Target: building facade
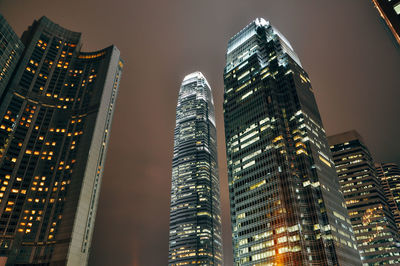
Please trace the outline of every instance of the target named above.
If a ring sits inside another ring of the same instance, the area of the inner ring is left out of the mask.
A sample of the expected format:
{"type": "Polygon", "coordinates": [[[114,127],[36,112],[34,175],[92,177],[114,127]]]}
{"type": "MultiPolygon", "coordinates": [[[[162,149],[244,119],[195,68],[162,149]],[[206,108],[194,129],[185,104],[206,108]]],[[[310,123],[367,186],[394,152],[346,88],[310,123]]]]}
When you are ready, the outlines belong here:
{"type": "Polygon", "coordinates": [[[344,200],[342,195],[324,130],[308,75],[303,69],[299,59],[287,39],[265,19],[256,19],[233,37],[228,44],[224,74],[224,116],[230,199],[234,261],[235,265],[361,265],[360,259],[344,200]]]}
{"type": "Polygon", "coordinates": [[[384,24],[393,37],[393,40],[397,47],[398,48],[400,49],[400,0],[372,0],[372,1],[380,16],[384,24]]]}
{"type": "Polygon", "coordinates": [[[93,231],[102,176],[116,98],[122,70],[122,63],[118,49],[112,46],[102,50],[88,53],[80,51],[80,34],[63,28],[43,16],[23,33],[22,39],[25,49],[0,101],[0,149],[2,153],[0,161],[0,255],[7,258],[7,265],[87,265],[93,231]]]}
{"type": "Polygon", "coordinates": [[[378,177],[380,181],[384,191],[385,196],[389,205],[395,220],[398,230],[400,230],[400,169],[398,165],[394,163],[376,163],[375,165],[378,177]]]}
{"type": "Polygon", "coordinates": [[[176,110],[176,125],[174,135],[174,150],[172,166],[172,179],[170,215],[169,250],[169,265],[186,265],[190,264],[203,265],[223,265],[222,248],[219,181],[217,158],[217,141],[215,121],[214,106],[211,89],[206,79],[200,72],[194,72],[185,77],[180,88],[176,110]]]}
{"type": "Polygon", "coordinates": [[[14,70],[23,51],[24,47],[21,41],[2,15],[0,13],[0,97],[4,92],[10,78],[14,70]]]}
{"type": "Polygon", "coordinates": [[[400,264],[400,245],[398,231],[388,204],[385,198],[384,192],[376,175],[373,161],[370,153],[363,140],[355,130],[328,137],[341,186],[344,195],[361,256],[364,265],[378,265],[385,264],[396,265],[400,264]]]}

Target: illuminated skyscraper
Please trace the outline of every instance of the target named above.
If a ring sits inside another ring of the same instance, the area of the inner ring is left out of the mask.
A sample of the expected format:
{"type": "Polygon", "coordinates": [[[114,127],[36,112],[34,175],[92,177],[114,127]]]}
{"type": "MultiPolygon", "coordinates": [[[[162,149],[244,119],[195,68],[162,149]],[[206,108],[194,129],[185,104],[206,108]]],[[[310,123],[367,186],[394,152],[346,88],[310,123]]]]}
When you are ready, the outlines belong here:
{"type": "Polygon", "coordinates": [[[398,165],[394,163],[377,163],[375,165],[377,172],[378,177],[381,183],[387,200],[395,220],[398,230],[400,230],[400,169],[398,165]]]}
{"type": "Polygon", "coordinates": [[[380,265],[385,264],[396,265],[400,265],[400,244],[399,237],[392,213],[385,198],[384,192],[376,175],[373,161],[369,151],[360,135],[355,131],[350,131],[329,137],[329,142],[344,196],[353,228],[357,241],[362,260],[365,265],[380,265]]]}
{"type": "Polygon", "coordinates": [[[0,98],[3,93],[14,70],[24,48],[23,44],[7,22],[0,13],[0,98]]]}
{"type": "Polygon", "coordinates": [[[52,22],[44,16],[25,31],[22,37],[25,50],[0,102],[0,240],[0,256],[8,258],[7,265],[86,265],[88,258],[94,225],[106,151],[110,134],[111,122],[122,69],[120,53],[114,46],[95,52],[80,52],[80,40],[81,34],[67,30],[52,22]]]}
{"type": "Polygon", "coordinates": [[[219,181],[217,159],[217,140],[215,122],[214,106],[211,89],[205,77],[199,72],[195,72],[186,76],[183,81],[179,92],[178,103],[176,109],[176,124],[174,138],[174,152],[172,166],[172,180],[170,214],[169,253],[169,265],[186,265],[190,264],[203,265],[222,265],[222,249],[219,181]]]}
{"type": "Polygon", "coordinates": [[[234,259],[235,265],[361,265],[360,259],[344,200],[342,195],[324,130],[308,75],[302,68],[300,61],[287,39],[275,28],[263,19],[256,19],[228,41],[224,79],[225,88],[224,99],[224,115],[230,198],[234,259]]]}
{"type": "Polygon", "coordinates": [[[378,11],[384,24],[385,24],[388,30],[391,34],[395,43],[400,50],[400,0],[372,0],[373,3],[375,7],[378,11]]]}

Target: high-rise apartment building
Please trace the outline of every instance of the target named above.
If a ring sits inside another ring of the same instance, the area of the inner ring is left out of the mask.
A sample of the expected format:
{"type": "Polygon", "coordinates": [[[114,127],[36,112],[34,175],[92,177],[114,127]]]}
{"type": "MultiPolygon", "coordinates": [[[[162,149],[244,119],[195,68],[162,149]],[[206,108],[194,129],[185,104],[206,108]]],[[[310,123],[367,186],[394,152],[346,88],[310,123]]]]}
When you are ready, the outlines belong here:
{"type": "Polygon", "coordinates": [[[376,163],[375,165],[378,177],[379,178],[384,191],[384,193],[388,202],[396,223],[398,230],[400,230],[400,169],[398,165],[394,163],[376,163]]]}
{"type": "Polygon", "coordinates": [[[0,13],[0,98],[3,93],[13,72],[22,53],[24,47],[21,41],[2,15],[0,13]]]}
{"type": "Polygon", "coordinates": [[[290,43],[280,32],[264,19],[256,19],[228,41],[224,79],[225,88],[224,97],[224,115],[230,198],[234,259],[234,265],[361,265],[360,259],[350,222],[317,106],[310,81],[290,43]]]}
{"type": "Polygon", "coordinates": [[[7,257],[7,265],[87,265],[107,147],[110,134],[111,124],[122,68],[120,53],[114,45],[96,52],[80,52],[82,34],[66,30],[43,16],[23,33],[22,39],[25,49],[0,101],[0,256],[7,257]]]}
{"type": "Polygon", "coordinates": [[[398,265],[400,262],[400,244],[399,237],[393,217],[387,202],[382,188],[376,174],[373,161],[370,153],[363,140],[356,131],[351,131],[335,135],[328,138],[342,189],[358,245],[362,260],[364,265],[378,265],[385,264],[398,265]]]}
{"type": "Polygon", "coordinates": [[[217,140],[213,99],[211,89],[205,77],[198,71],[185,76],[180,88],[176,110],[176,124],[174,136],[174,150],[172,166],[172,179],[170,215],[169,250],[169,265],[223,265],[222,250],[220,204],[219,181],[217,159],[217,140]]]}
{"type": "Polygon", "coordinates": [[[381,18],[386,26],[388,30],[392,34],[394,41],[399,49],[400,49],[400,0],[372,0],[373,3],[375,7],[378,11],[381,18]]]}

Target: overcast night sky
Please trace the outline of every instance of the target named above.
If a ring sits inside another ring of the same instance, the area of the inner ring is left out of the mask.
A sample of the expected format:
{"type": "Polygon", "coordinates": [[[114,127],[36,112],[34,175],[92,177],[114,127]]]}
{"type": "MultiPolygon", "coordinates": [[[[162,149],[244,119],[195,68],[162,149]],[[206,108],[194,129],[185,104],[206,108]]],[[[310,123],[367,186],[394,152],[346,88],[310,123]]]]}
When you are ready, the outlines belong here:
{"type": "Polygon", "coordinates": [[[83,33],[83,51],[95,51],[114,44],[120,49],[125,65],[121,82],[103,180],[90,261],[91,266],[124,265],[156,266],[167,265],[168,255],[169,201],[173,147],[173,131],[175,124],[175,109],[180,83],[186,74],[198,70],[206,76],[213,90],[216,110],[223,224],[225,265],[232,265],[232,253],[222,108],[223,94],[223,70],[228,39],[258,16],[267,19],[286,36],[299,56],[303,66],[310,76],[323,122],[328,135],[355,129],[364,137],[376,161],[391,161],[400,163],[399,118],[400,83],[400,51],[395,48],[370,0],[305,1],[291,0],[262,1],[242,0],[169,0],[164,1],[108,0],[59,1],[55,0],[0,0],[0,11],[19,35],[35,20],[44,15],[67,29],[83,33]]]}

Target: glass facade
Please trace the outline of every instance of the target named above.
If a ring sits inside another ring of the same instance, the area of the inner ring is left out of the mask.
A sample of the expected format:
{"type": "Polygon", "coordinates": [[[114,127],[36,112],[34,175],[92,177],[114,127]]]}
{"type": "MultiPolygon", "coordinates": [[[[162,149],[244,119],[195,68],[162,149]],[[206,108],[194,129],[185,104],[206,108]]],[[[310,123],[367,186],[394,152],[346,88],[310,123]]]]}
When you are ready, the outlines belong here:
{"type": "Polygon", "coordinates": [[[224,78],[224,116],[230,199],[234,261],[235,265],[361,265],[354,236],[348,216],[324,130],[308,75],[302,68],[301,63],[288,40],[275,28],[263,19],[256,19],[229,40],[227,51],[224,78]]]}
{"type": "Polygon", "coordinates": [[[2,153],[0,160],[0,255],[8,257],[7,265],[87,265],[99,193],[114,108],[123,65],[116,47],[112,46],[98,52],[86,53],[80,51],[80,34],[65,29],[43,17],[26,30],[22,37],[25,50],[0,102],[0,145],[2,153]]]}
{"type": "Polygon", "coordinates": [[[10,78],[15,68],[24,48],[24,46],[18,37],[4,18],[0,13],[0,97],[4,92],[10,78]]]}
{"type": "Polygon", "coordinates": [[[199,72],[194,72],[185,77],[180,88],[176,110],[176,125],[174,135],[174,150],[172,166],[172,179],[170,215],[169,250],[169,265],[223,265],[221,230],[220,202],[219,181],[217,159],[217,140],[215,122],[214,106],[211,89],[205,77],[199,72]]]}
{"type": "Polygon", "coordinates": [[[328,137],[329,141],[340,182],[356,238],[363,263],[363,265],[380,265],[385,264],[396,265],[400,265],[400,245],[398,231],[388,204],[385,198],[384,192],[378,179],[376,173],[371,155],[363,140],[356,131],[351,131],[328,137]]]}
{"type": "Polygon", "coordinates": [[[375,165],[378,177],[381,183],[387,200],[394,217],[398,230],[400,230],[400,169],[398,165],[394,163],[377,163],[375,165]]]}

